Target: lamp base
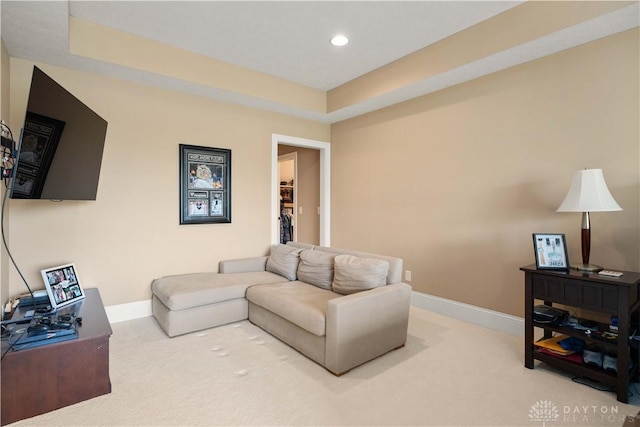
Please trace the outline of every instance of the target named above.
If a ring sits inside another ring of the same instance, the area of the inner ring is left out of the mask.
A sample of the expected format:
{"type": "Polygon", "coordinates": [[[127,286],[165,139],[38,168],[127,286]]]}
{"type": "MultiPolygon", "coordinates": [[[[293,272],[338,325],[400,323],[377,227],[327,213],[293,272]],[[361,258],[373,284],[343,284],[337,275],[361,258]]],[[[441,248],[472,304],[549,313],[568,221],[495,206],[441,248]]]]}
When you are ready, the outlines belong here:
{"type": "Polygon", "coordinates": [[[604,269],[603,268],[603,267],[597,265],[591,264],[578,264],[576,265],[571,265],[571,268],[579,271],[592,272],[598,272],[604,269]]]}

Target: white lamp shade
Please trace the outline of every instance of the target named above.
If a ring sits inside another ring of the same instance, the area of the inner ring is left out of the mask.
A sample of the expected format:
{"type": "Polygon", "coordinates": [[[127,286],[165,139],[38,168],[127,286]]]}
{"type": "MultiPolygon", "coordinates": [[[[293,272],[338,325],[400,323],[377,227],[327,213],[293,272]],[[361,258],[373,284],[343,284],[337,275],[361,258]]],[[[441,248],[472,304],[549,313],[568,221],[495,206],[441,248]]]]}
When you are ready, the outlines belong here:
{"type": "Polygon", "coordinates": [[[608,189],[601,169],[585,169],[573,173],[571,184],[569,191],[563,202],[557,210],[559,212],[586,212],[621,211],[622,209],[613,198],[608,189]]]}

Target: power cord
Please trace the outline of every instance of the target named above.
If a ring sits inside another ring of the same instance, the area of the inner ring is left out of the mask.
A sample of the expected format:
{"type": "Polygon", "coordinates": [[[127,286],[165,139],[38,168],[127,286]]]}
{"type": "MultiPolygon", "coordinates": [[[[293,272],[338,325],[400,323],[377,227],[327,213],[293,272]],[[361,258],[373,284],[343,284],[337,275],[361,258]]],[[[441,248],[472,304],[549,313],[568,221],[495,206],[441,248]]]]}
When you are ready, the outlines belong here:
{"type": "MultiPolygon", "coordinates": [[[[609,387],[602,383],[582,376],[572,377],[571,380],[579,384],[584,385],[599,391],[610,392],[615,392],[617,388],[613,387],[609,387]]],[[[637,383],[629,382],[627,395],[629,397],[633,397],[640,393],[637,387],[637,383]]]]}
{"type": "Polygon", "coordinates": [[[3,198],[1,210],[0,229],[3,245],[12,263],[20,277],[24,283],[31,297],[34,307],[34,314],[36,309],[36,303],[33,292],[26,279],[17,264],[9,248],[6,238],[4,224],[6,206],[6,202],[8,198],[13,166],[15,157],[15,145],[11,129],[2,120],[0,123],[0,132],[2,135],[2,177],[4,180],[6,189],[3,198]],[[8,138],[3,136],[7,134],[8,138]]]}
{"type": "Polygon", "coordinates": [[[28,290],[34,304],[34,310],[36,305],[34,296],[32,290],[17,264],[7,244],[4,226],[5,210],[8,191],[5,191],[2,203],[2,219],[0,222],[0,228],[2,239],[3,244],[8,255],[12,263],[28,290]]]}

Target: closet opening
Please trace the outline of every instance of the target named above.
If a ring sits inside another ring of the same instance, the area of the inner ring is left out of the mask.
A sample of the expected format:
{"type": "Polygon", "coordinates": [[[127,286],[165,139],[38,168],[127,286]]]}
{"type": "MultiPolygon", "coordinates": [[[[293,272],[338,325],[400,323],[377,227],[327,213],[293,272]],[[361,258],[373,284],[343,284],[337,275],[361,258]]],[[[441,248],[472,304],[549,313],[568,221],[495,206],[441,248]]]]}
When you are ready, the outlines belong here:
{"type": "Polygon", "coordinates": [[[272,210],[272,223],[271,241],[273,245],[281,242],[281,223],[280,216],[283,209],[292,215],[293,227],[290,231],[291,239],[297,242],[330,247],[330,143],[282,135],[272,134],[272,210]],[[280,179],[279,168],[279,157],[293,154],[295,153],[296,165],[294,171],[293,185],[281,187],[281,181],[290,183],[291,179],[280,179]],[[285,206],[281,206],[281,190],[291,191],[290,195],[285,193],[287,201],[285,206]]]}
{"type": "MultiPolygon", "coordinates": [[[[293,152],[284,154],[278,156],[278,168],[280,199],[280,213],[279,217],[280,239],[280,243],[285,244],[289,241],[297,241],[297,198],[298,194],[297,183],[297,152],[293,152]]],[[[284,148],[284,146],[279,146],[279,151],[284,148]]]]}

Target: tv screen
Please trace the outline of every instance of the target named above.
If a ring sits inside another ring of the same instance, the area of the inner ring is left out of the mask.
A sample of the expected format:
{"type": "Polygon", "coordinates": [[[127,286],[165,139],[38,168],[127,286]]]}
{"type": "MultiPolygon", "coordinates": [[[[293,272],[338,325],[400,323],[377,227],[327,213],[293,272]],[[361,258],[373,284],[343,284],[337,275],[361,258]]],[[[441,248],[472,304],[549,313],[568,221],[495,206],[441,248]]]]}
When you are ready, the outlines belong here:
{"type": "Polygon", "coordinates": [[[39,69],[34,66],[25,120],[15,166],[10,197],[16,199],[85,200],[96,200],[101,165],[107,128],[107,122],[82,102],[39,69]]]}

